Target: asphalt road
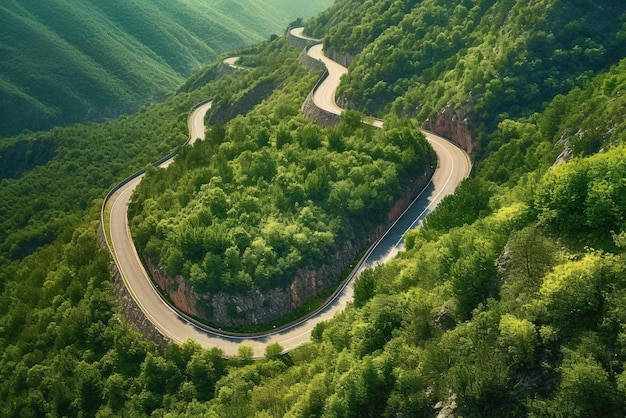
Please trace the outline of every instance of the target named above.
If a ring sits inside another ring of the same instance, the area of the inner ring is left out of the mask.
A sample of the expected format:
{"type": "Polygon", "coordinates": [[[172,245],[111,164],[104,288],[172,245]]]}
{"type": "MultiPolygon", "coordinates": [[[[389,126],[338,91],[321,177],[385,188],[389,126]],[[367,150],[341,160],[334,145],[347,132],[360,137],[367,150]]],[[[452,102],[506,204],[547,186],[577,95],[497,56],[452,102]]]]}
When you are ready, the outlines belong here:
{"type": "Polygon", "coordinates": [[[240,58],[239,56],[236,56],[232,57],[228,57],[223,60],[224,64],[229,66],[234,69],[246,69],[246,67],[241,66],[237,65],[237,61],[238,62],[240,58]]]}
{"type": "MultiPolygon", "coordinates": [[[[379,242],[368,252],[368,256],[355,269],[341,292],[313,317],[291,327],[253,336],[230,336],[215,330],[201,328],[178,315],[159,295],[140,261],[131,238],[128,222],[127,209],[132,192],[141,180],[141,176],[129,182],[112,195],[107,204],[110,211],[110,233],[115,261],[130,292],[146,316],[162,334],[180,344],[188,339],[196,340],[204,348],[220,347],[228,357],[236,355],[239,345],[243,343],[253,347],[255,357],[263,356],[266,345],[278,342],[287,352],[310,340],[311,331],[317,323],[330,319],[353,298],[353,282],[363,269],[378,263],[383,263],[403,248],[403,234],[409,229],[418,225],[429,212],[447,195],[453,192],[459,182],[469,174],[471,165],[466,153],[447,140],[430,133],[425,134],[438,155],[439,163],[431,182],[403,215],[379,242]]],[[[329,75],[316,91],[314,100],[317,105],[334,113],[341,113],[341,109],[336,104],[334,98],[341,76],[347,72],[346,68],[324,57],[321,44],[310,48],[309,52],[313,57],[323,60],[329,71],[329,75]]],[[[188,123],[192,142],[197,139],[204,139],[204,116],[212,104],[208,103],[194,110],[190,115],[188,123]]],[[[291,32],[297,35],[303,31],[299,28],[291,32]]],[[[382,126],[382,121],[374,121],[375,126],[382,126]]],[[[170,159],[161,166],[171,164],[170,159]]]]}

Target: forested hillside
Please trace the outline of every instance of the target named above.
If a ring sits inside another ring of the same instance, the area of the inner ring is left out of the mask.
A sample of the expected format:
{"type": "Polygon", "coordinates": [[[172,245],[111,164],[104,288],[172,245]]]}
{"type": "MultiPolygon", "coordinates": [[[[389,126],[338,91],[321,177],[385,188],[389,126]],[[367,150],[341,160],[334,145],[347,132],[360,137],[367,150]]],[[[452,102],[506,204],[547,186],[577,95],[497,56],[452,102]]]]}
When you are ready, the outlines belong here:
{"type": "MultiPolygon", "coordinates": [[[[408,120],[390,119],[385,129],[380,130],[362,123],[363,115],[349,112],[335,129],[323,130],[301,116],[298,104],[304,102],[317,74],[309,74],[294,61],[294,50],[282,41],[258,53],[256,63],[260,67],[239,77],[247,91],[256,92],[258,105],[248,114],[234,118],[229,123],[212,127],[206,140],[185,151],[167,170],[151,170],[135,192],[129,211],[131,230],[140,254],[150,259],[172,279],[179,275],[192,285],[198,299],[209,306],[197,306],[197,317],[217,321],[212,312],[216,305],[209,298],[217,292],[240,293],[291,287],[301,270],[335,267],[340,271],[349,266],[379,226],[389,222],[388,215],[395,202],[413,190],[415,181],[421,178],[426,184],[429,168],[435,165],[435,157],[416,124],[408,120]],[[262,96],[258,87],[266,84],[283,87],[262,96]],[[342,262],[334,256],[346,247],[354,248],[342,262]]],[[[242,93],[223,82],[213,87],[219,93],[215,100],[215,113],[225,106],[238,108],[242,93]]],[[[340,281],[337,275],[321,281],[315,294],[301,296],[300,305],[340,281]]],[[[267,295],[265,310],[272,304],[281,303],[267,295]]],[[[244,57],[247,63],[253,62],[250,57],[244,57]]],[[[217,322],[216,327],[230,324],[217,322]]]]}
{"type": "Polygon", "coordinates": [[[173,91],[192,73],[224,52],[244,46],[282,32],[289,22],[299,17],[308,17],[330,5],[331,0],[320,0],[304,3],[295,1],[235,0],[212,2],[196,0],[188,2],[126,0],[69,2],[54,0],[44,2],[28,0],[7,0],[0,7],[0,137],[17,133],[24,129],[37,130],[84,120],[102,120],[135,110],[141,105],[162,99],[173,91]]]}
{"type": "MultiPolygon", "coordinates": [[[[0,322],[0,416],[289,416],[293,417],[422,416],[573,416],[626,416],[626,297],[626,118],[625,4],[615,1],[425,1],[365,2],[345,0],[307,25],[309,33],[327,34],[326,46],[354,55],[351,69],[362,77],[347,76],[343,85],[344,103],[397,121],[404,115],[426,120],[446,106],[465,109],[468,129],[479,146],[472,177],[430,214],[424,225],[406,236],[407,250],[386,265],[364,272],[355,285],[355,302],[339,315],[315,328],[311,342],[281,357],[281,347],[269,346],[264,360],[252,361],[244,345],[237,358],[223,360],[220,350],[204,350],[191,341],[159,348],[129,329],[113,294],[106,252],[96,242],[101,198],[114,182],[184,142],[186,114],[192,104],[213,95],[218,106],[249,107],[240,100],[261,83],[277,83],[279,89],[260,96],[249,116],[239,116],[224,126],[212,126],[207,142],[184,152],[179,164],[166,171],[155,170],[143,193],[167,178],[172,206],[197,203],[161,226],[178,226],[202,216],[200,197],[220,192],[206,175],[220,169],[247,187],[248,173],[257,173],[255,185],[268,173],[262,165],[276,160],[275,174],[290,167],[289,152],[331,153],[332,147],[363,147],[363,154],[377,152],[350,135],[335,137],[336,131],[316,128],[298,116],[302,99],[317,77],[297,66],[298,50],[290,50],[281,38],[240,52],[247,64],[260,72],[238,71],[111,123],[82,125],[8,139],[0,154],[21,162],[10,170],[1,165],[0,322]],[[224,144],[224,159],[199,167],[217,141],[224,144]],[[282,126],[295,134],[274,150],[282,126]],[[280,158],[246,159],[246,155],[262,151],[267,144],[266,153],[280,158]],[[250,142],[235,142],[237,128],[250,142]],[[386,77],[380,87],[368,73],[386,77]],[[276,51],[274,63],[264,52],[276,51]]],[[[341,126],[373,133],[352,123],[358,113],[349,111],[341,126]]],[[[153,235],[140,228],[146,217],[134,227],[148,246],[153,235]]],[[[242,197],[242,191],[224,192],[222,198],[206,204],[242,197]]],[[[254,199],[240,199],[237,204],[253,203],[254,199]]]]}
{"type": "Polygon", "coordinates": [[[405,1],[364,1],[339,0],[315,19],[312,32],[323,38],[327,48],[350,57],[357,55],[351,62],[350,71],[340,90],[341,100],[368,113],[381,115],[390,112],[417,116],[421,120],[426,120],[447,105],[458,107],[470,105],[475,138],[482,140],[502,118],[526,116],[538,110],[556,94],[565,93],[575,86],[581,86],[590,74],[607,68],[626,54],[626,27],[624,23],[624,5],[616,0],[603,2],[545,0],[522,3],[514,0],[458,1],[443,0],[405,1]]]}

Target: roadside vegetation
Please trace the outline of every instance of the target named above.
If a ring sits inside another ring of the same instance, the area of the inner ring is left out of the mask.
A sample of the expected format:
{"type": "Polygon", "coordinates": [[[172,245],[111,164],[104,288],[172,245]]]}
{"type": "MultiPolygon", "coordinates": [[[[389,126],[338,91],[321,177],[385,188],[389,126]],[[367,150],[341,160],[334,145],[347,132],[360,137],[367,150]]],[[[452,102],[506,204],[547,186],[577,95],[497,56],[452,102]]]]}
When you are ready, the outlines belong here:
{"type": "MultiPolygon", "coordinates": [[[[423,104],[437,111],[439,100],[462,104],[470,98],[487,104],[487,97],[523,104],[507,115],[500,106],[474,106],[474,127],[482,147],[472,175],[432,213],[424,225],[406,236],[407,250],[387,265],[365,272],[356,283],[354,303],[335,318],[316,327],[311,342],[281,357],[280,347],[270,346],[263,360],[251,362],[249,347],[242,346],[236,359],[224,360],[218,350],[203,350],[192,342],[158,348],[131,330],[120,313],[108,270],[109,256],[96,242],[101,198],[113,183],[184,142],[186,114],[191,105],[214,94],[214,82],[115,122],[84,125],[12,138],[1,146],[0,155],[29,155],[12,170],[2,163],[0,194],[3,198],[0,267],[0,415],[5,416],[369,416],[432,416],[445,407],[460,416],[624,416],[626,412],[625,281],[626,232],[625,169],[626,66],[622,25],[604,26],[613,48],[597,61],[564,60],[558,88],[528,101],[519,87],[503,93],[495,83],[473,84],[457,102],[432,93],[448,94],[445,71],[424,90],[415,85],[423,104]],[[569,74],[569,61],[592,67],[569,74]],[[551,168],[563,150],[571,156],[568,161],[551,168]],[[86,192],[73,195],[82,178],[86,192]],[[140,135],[143,123],[155,136],[140,135]]],[[[469,11],[476,6],[488,17],[507,4],[506,20],[481,19],[476,27],[489,34],[489,25],[505,29],[496,39],[509,49],[481,56],[479,68],[491,66],[501,53],[515,59],[525,51],[522,34],[542,29],[558,46],[567,27],[594,40],[596,14],[603,10],[609,23],[625,13],[619,2],[520,2],[466,1],[461,5],[469,11]],[[565,10],[547,19],[544,13],[565,10]]],[[[257,115],[276,116],[276,132],[270,123],[266,152],[281,156],[273,146],[283,115],[290,117],[296,132],[319,131],[324,151],[332,132],[320,131],[297,116],[299,104],[282,100],[258,106],[249,117],[238,117],[223,128],[219,143],[233,144],[232,130],[240,126],[246,134],[257,115]]],[[[359,2],[342,1],[334,26],[347,22],[364,37],[355,54],[396,29],[395,20],[369,26],[356,19],[366,15],[359,2]]],[[[396,21],[431,2],[395,1],[396,21]]],[[[302,87],[284,84],[285,96],[301,97],[315,76],[301,73],[302,87]]],[[[403,113],[399,97],[381,95],[386,114],[403,113]]],[[[216,145],[210,141],[184,154],[180,164],[193,166],[195,153],[216,145]]],[[[227,76],[233,92],[246,90],[245,74],[227,76]]],[[[371,66],[394,67],[391,54],[381,54],[371,66]]],[[[295,134],[280,150],[303,149],[295,134]]],[[[459,2],[438,2],[445,16],[459,2]]],[[[287,71],[299,71],[294,57],[285,59],[287,71]]],[[[235,155],[224,164],[234,170],[240,166],[235,155]]],[[[347,95],[362,110],[371,105],[347,95]]],[[[409,108],[421,101],[406,93],[409,108]]],[[[317,20],[320,32],[332,24],[317,20]]],[[[497,74],[510,67],[504,62],[497,74]]]]}

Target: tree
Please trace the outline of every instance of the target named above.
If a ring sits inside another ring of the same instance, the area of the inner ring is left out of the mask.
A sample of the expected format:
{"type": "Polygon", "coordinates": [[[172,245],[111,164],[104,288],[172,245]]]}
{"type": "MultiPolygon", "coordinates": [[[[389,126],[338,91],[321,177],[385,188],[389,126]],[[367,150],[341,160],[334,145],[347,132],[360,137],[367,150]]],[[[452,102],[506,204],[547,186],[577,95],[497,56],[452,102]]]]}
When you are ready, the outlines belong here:
{"type": "Polygon", "coordinates": [[[458,312],[461,317],[468,318],[472,310],[489,297],[494,295],[497,290],[495,256],[489,242],[477,240],[472,242],[471,247],[457,260],[453,264],[450,269],[450,273],[452,286],[457,302],[457,306],[458,312]]]}
{"type": "Polygon", "coordinates": [[[238,346],[237,353],[237,357],[242,361],[247,364],[254,356],[254,349],[249,345],[245,344],[241,344],[238,346]]]}
{"type": "Polygon", "coordinates": [[[376,287],[376,281],[381,275],[380,273],[376,273],[382,270],[379,268],[371,268],[363,271],[356,280],[354,286],[354,304],[356,308],[361,308],[374,296],[376,287]]]}
{"type": "Polygon", "coordinates": [[[500,336],[498,338],[498,343],[507,353],[511,357],[513,364],[519,367],[533,367],[535,363],[535,355],[534,351],[537,344],[537,332],[533,323],[525,319],[520,319],[510,314],[506,314],[501,317],[499,327],[500,336]]]}
{"type": "Polygon", "coordinates": [[[103,394],[109,406],[114,413],[122,410],[123,407],[127,399],[127,389],[124,377],[118,373],[114,373],[105,380],[104,385],[104,389],[103,394]]]}
{"type": "Polygon", "coordinates": [[[587,325],[593,324],[597,317],[603,299],[600,291],[603,278],[601,270],[602,266],[602,258],[597,254],[587,254],[580,260],[572,261],[559,265],[550,273],[546,276],[540,289],[541,305],[545,307],[545,316],[564,332],[571,333],[587,325]]]}
{"type": "Polygon", "coordinates": [[[564,350],[564,360],[562,365],[559,369],[561,379],[554,399],[546,402],[537,404],[536,407],[541,409],[538,413],[544,413],[573,417],[602,416],[616,416],[616,392],[610,382],[608,373],[591,356],[584,356],[575,351],[564,350]]]}
{"type": "Polygon", "coordinates": [[[512,273],[522,275],[528,279],[530,283],[535,283],[550,269],[554,262],[557,248],[553,242],[543,236],[542,232],[537,226],[533,225],[521,230],[513,235],[509,241],[509,254],[511,265],[510,269],[512,273]]]}
{"type": "Polygon", "coordinates": [[[179,372],[173,363],[169,362],[161,356],[157,356],[149,352],[141,366],[140,380],[144,385],[145,389],[153,393],[161,395],[165,394],[168,390],[172,390],[179,386],[181,381],[179,372]]]}
{"type": "Polygon", "coordinates": [[[198,400],[205,401],[213,398],[214,394],[215,384],[218,375],[214,367],[210,352],[202,350],[195,351],[188,363],[185,372],[194,386],[196,394],[198,400]]]}
{"type": "Polygon", "coordinates": [[[278,343],[273,343],[268,345],[267,344],[265,351],[265,358],[270,360],[274,360],[279,358],[281,355],[283,351],[283,347],[278,343]]]}
{"type": "Polygon", "coordinates": [[[537,225],[531,225],[511,235],[504,252],[505,257],[504,266],[505,283],[503,287],[503,293],[512,300],[524,294],[530,297],[538,292],[543,277],[553,266],[556,262],[558,247],[544,235],[542,230],[537,225]]]}
{"type": "Polygon", "coordinates": [[[80,407],[80,410],[89,415],[92,415],[98,408],[102,398],[102,378],[98,369],[94,366],[84,362],[82,362],[77,365],[76,372],[76,376],[78,380],[78,397],[77,401],[80,407]]]}

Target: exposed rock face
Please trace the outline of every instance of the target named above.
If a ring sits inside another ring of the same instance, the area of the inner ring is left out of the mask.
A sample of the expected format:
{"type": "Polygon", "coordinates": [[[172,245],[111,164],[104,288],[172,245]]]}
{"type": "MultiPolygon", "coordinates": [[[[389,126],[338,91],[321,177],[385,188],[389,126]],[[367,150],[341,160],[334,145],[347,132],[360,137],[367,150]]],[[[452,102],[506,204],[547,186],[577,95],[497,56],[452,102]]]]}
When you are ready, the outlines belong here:
{"type": "MultiPolygon", "coordinates": [[[[426,186],[434,173],[433,169],[427,167],[424,173],[414,182],[412,187],[403,197],[396,201],[394,205],[390,210],[388,214],[388,226],[390,225],[398,219],[410,205],[413,201],[426,186]]],[[[385,230],[387,225],[382,225],[385,230]]],[[[384,231],[380,234],[384,233],[384,231]]]]}
{"type": "Polygon", "coordinates": [[[173,278],[167,277],[164,273],[149,262],[146,263],[153,279],[160,289],[164,291],[177,308],[185,313],[198,318],[202,318],[219,325],[233,327],[263,324],[269,324],[289,314],[304,303],[312,299],[334,284],[344,268],[352,262],[365,242],[357,244],[348,241],[343,248],[332,256],[330,263],[317,269],[303,269],[298,272],[293,282],[287,286],[280,286],[269,289],[254,289],[250,291],[232,294],[224,292],[218,292],[210,294],[198,294],[186,280],[179,276],[173,278]]]}
{"type": "Polygon", "coordinates": [[[286,34],[286,40],[289,45],[299,48],[304,48],[314,42],[314,41],[309,40],[305,39],[295,36],[291,33],[291,29],[289,29],[286,34]]]}
{"type": "Polygon", "coordinates": [[[199,312],[197,304],[198,300],[194,291],[193,286],[181,276],[177,276],[173,278],[169,278],[165,272],[161,269],[157,268],[150,258],[146,257],[144,259],[153,280],[159,290],[165,290],[174,305],[184,312],[192,316],[199,316],[199,312]]]}
{"type": "Polygon", "coordinates": [[[440,308],[434,320],[434,325],[444,332],[453,329],[456,325],[456,320],[454,316],[454,306],[449,302],[445,302],[440,308]]]}
{"type": "Polygon", "coordinates": [[[333,47],[329,47],[324,49],[326,56],[334,61],[339,63],[345,67],[349,67],[352,61],[354,60],[355,56],[350,54],[344,54],[337,52],[333,47]]]}
{"type": "Polygon", "coordinates": [[[573,150],[571,147],[569,139],[571,135],[571,131],[567,129],[556,143],[555,146],[562,146],[563,148],[562,152],[559,155],[551,167],[552,169],[572,159],[573,157],[573,150]]]}
{"type": "Polygon", "coordinates": [[[265,290],[255,289],[245,293],[231,294],[219,292],[209,297],[207,311],[212,311],[211,321],[225,326],[241,326],[263,324],[269,324],[291,313],[303,304],[314,298],[326,289],[335,284],[343,268],[351,263],[361,247],[348,241],[341,250],[332,255],[330,263],[317,269],[303,269],[298,272],[294,280],[290,285],[277,287],[265,290]]]}
{"type": "Polygon", "coordinates": [[[304,48],[298,58],[298,60],[300,65],[306,69],[310,71],[325,71],[325,67],[324,63],[308,55],[308,48],[304,48]]]}
{"type": "Polygon", "coordinates": [[[457,407],[457,396],[453,393],[449,393],[449,398],[444,402],[440,402],[435,405],[434,409],[439,411],[437,414],[437,418],[452,418],[457,415],[455,415],[455,411],[457,407]]]}
{"type": "Polygon", "coordinates": [[[473,150],[474,145],[469,128],[467,117],[471,110],[471,105],[468,104],[456,109],[449,105],[440,110],[438,114],[425,122],[423,128],[449,139],[456,144],[469,153],[473,150]]]}
{"type": "Polygon", "coordinates": [[[315,86],[308,95],[301,108],[304,117],[310,119],[319,126],[326,128],[330,128],[336,126],[340,120],[340,116],[326,110],[320,108],[315,104],[313,99],[314,93],[319,85],[324,81],[328,74],[325,70],[325,66],[322,62],[315,59],[308,55],[306,47],[299,56],[299,63],[308,70],[313,71],[324,70],[324,73],[315,86]]]}

